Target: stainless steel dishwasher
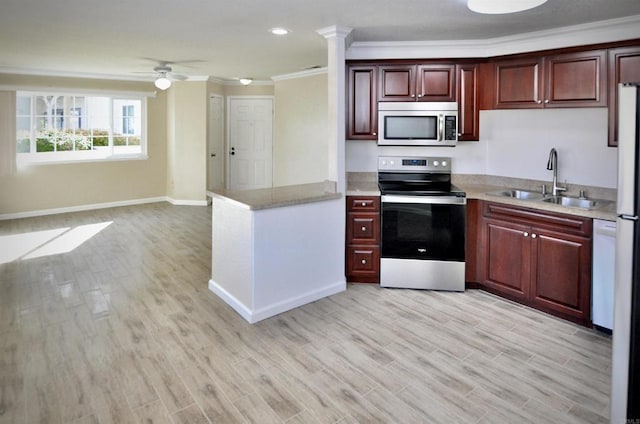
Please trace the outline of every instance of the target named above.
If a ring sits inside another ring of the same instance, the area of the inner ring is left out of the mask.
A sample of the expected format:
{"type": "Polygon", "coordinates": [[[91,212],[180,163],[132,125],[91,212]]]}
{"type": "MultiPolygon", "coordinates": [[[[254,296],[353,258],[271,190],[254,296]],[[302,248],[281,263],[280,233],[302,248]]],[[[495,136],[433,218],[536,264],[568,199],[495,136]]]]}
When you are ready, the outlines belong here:
{"type": "Polygon", "coordinates": [[[600,329],[611,331],[613,328],[613,304],[615,277],[615,255],[616,233],[616,222],[597,219],[594,219],[593,223],[594,239],[593,237],[592,293],[592,323],[600,329]]]}

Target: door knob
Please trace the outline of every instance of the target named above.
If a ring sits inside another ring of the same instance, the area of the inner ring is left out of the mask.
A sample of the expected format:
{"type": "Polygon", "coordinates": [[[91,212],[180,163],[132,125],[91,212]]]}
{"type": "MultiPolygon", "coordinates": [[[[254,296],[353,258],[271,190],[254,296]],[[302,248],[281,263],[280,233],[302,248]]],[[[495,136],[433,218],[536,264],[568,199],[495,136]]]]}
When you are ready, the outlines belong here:
{"type": "Polygon", "coordinates": [[[231,147],[230,155],[235,155],[235,148],[233,147],[231,147]]]}
{"type": "Polygon", "coordinates": [[[210,156],[212,157],[216,157],[216,154],[212,153],[211,154],[210,156]]]}

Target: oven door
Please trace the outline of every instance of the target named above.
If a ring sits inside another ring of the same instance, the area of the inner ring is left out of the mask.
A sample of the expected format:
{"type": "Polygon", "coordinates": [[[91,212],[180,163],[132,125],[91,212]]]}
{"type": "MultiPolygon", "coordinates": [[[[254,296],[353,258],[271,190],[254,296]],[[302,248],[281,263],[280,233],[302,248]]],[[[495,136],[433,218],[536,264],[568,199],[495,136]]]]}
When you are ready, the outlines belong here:
{"type": "Polygon", "coordinates": [[[465,262],[465,254],[466,198],[451,196],[418,196],[382,195],[382,206],[381,257],[386,258],[449,261],[465,262]]]}

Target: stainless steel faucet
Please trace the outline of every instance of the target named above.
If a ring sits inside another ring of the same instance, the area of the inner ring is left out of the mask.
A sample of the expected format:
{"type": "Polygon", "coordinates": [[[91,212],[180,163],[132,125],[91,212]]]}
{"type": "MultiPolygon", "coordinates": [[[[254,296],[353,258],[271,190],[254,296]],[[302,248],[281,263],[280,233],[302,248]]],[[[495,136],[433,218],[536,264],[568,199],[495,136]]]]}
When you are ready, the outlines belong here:
{"type": "Polygon", "coordinates": [[[558,159],[557,158],[557,152],[555,148],[552,148],[549,154],[549,157],[547,165],[547,170],[553,170],[552,189],[552,195],[557,196],[559,192],[567,190],[566,187],[562,187],[557,185],[557,169],[558,165],[557,164],[558,159]]]}

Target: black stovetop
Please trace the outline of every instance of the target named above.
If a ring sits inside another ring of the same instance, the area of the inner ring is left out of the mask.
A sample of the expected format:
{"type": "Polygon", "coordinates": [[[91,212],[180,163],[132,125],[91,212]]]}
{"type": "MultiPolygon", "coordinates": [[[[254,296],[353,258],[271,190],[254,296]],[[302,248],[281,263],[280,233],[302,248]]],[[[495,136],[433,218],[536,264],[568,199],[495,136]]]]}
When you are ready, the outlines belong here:
{"type": "Polygon", "coordinates": [[[398,195],[421,196],[447,196],[466,197],[466,193],[451,183],[451,175],[447,173],[410,173],[388,172],[379,172],[378,185],[382,195],[398,195]]]}

